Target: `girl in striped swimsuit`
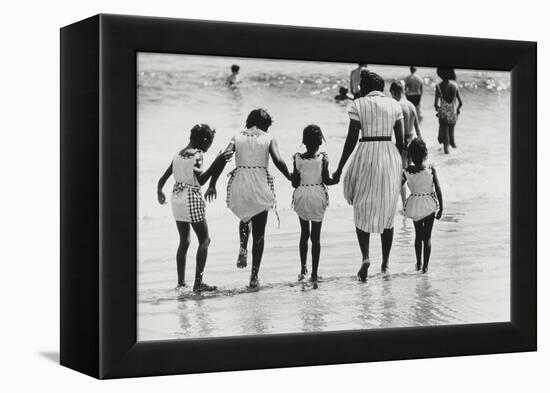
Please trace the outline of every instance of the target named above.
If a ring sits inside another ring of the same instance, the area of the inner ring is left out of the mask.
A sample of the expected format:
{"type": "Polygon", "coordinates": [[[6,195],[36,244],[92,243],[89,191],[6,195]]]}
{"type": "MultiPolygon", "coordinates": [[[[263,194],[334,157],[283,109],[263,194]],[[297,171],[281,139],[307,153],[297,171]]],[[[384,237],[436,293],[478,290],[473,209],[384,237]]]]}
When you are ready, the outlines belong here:
{"type": "Polygon", "coordinates": [[[193,291],[198,292],[215,290],[216,286],[210,286],[203,282],[203,276],[210,240],[205,214],[205,204],[200,188],[214,173],[218,173],[223,169],[225,162],[231,158],[232,152],[226,151],[218,156],[207,170],[203,172],[203,153],[209,149],[213,141],[215,131],[205,124],[197,124],[190,130],[190,140],[188,145],[175,155],[170,165],[160,179],[158,183],[157,193],[159,204],[166,204],[166,197],[162,190],[169,177],[173,174],[175,181],[171,199],[173,215],[175,218],[180,240],[176,256],[178,281],[176,289],[179,293],[186,287],[185,278],[186,255],[190,244],[190,225],[198,237],[199,245],[196,256],[196,270],[193,291]]]}
{"type": "Polygon", "coordinates": [[[312,267],[311,280],[316,290],[318,279],[318,269],[320,254],[320,235],[323,218],[329,201],[327,186],[339,183],[330,177],[328,166],[328,154],[318,152],[324,140],[321,129],[316,125],[309,125],[304,129],[302,142],[306,147],[306,152],[294,154],[294,167],[292,179],[292,185],[296,188],[293,194],[292,205],[299,218],[301,229],[301,236],[299,245],[301,265],[301,271],[298,277],[299,281],[303,280],[307,273],[307,262],[308,244],[310,237],[312,244],[312,267]]]}

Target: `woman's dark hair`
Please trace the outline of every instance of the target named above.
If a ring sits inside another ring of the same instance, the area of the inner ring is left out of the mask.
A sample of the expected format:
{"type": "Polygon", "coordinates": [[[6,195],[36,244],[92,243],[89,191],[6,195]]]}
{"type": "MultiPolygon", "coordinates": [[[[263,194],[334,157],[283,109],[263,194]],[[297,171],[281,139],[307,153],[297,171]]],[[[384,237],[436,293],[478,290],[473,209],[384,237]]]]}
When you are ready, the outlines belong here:
{"type": "Polygon", "coordinates": [[[231,71],[234,73],[238,72],[240,70],[240,66],[235,64],[231,66],[231,71]]]}
{"type": "Polygon", "coordinates": [[[437,74],[441,79],[446,80],[456,80],[456,76],[454,68],[440,67],[438,67],[436,71],[437,74]]]}
{"type": "Polygon", "coordinates": [[[303,132],[303,136],[302,143],[306,146],[320,146],[325,140],[324,136],[319,126],[312,124],[304,128],[303,132]]]}
{"type": "Polygon", "coordinates": [[[428,151],[425,142],[419,138],[414,138],[410,143],[408,147],[408,152],[413,162],[416,166],[420,166],[428,154],[428,151]]]}
{"type": "Polygon", "coordinates": [[[270,126],[271,126],[273,122],[271,117],[265,109],[256,109],[251,111],[248,116],[246,120],[246,128],[256,127],[266,132],[270,126]]]}
{"type": "Polygon", "coordinates": [[[361,72],[361,80],[360,85],[361,95],[365,95],[373,91],[383,91],[385,86],[384,80],[377,74],[373,72],[365,70],[361,72]]]}
{"type": "Polygon", "coordinates": [[[206,124],[197,124],[191,128],[190,133],[190,140],[193,145],[199,149],[203,149],[210,146],[212,144],[216,131],[206,124]]]}

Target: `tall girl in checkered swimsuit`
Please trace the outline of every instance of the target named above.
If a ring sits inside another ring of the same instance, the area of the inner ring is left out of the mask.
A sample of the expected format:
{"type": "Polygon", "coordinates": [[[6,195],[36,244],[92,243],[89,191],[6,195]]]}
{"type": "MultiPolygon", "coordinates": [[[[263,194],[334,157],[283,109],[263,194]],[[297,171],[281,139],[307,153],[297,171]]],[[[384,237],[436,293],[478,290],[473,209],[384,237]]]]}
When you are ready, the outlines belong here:
{"type": "Polygon", "coordinates": [[[404,207],[405,215],[414,221],[415,235],[416,268],[418,271],[422,269],[423,274],[427,272],[431,251],[431,236],[434,220],[434,218],[440,219],[443,211],[443,200],[438,178],[435,169],[432,165],[426,166],[425,161],[427,157],[427,149],[425,144],[421,139],[417,138],[409,144],[409,153],[414,165],[411,165],[404,170],[402,182],[407,183],[411,193],[405,203],[404,207]],[[421,264],[422,260],[422,253],[424,253],[423,264],[421,264]]]}
{"type": "MultiPolygon", "coordinates": [[[[274,209],[276,204],[274,180],[268,169],[270,155],[275,165],[289,181],[290,175],[286,164],[279,154],[277,142],[267,131],[272,123],[270,115],[263,109],[255,109],[249,115],[246,122],[246,129],[232,139],[226,151],[235,152],[236,167],[230,174],[227,189],[227,205],[230,209],[240,220],[239,229],[241,243],[237,267],[244,268],[247,264],[247,246],[250,230],[249,222],[251,223],[253,243],[252,256],[253,261],[249,285],[252,289],[259,285],[258,275],[264,248],[264,235],[269,210],[274,209]]],[[[216,194],[215,187],[217,177],[213,176],[206,198],[216,194]]]]}
{"type": "Polygon", "coordinates": [[[197,124],[191,130],[190,143],[175,155],[172,162],[159,181],[157,191],[159,204],[166,204],[166,198],[162,190],[168,178],[173,174],[175,181],[171,199],[173,216],[175,218],[180,240],[177,252],[177,268],[178,282],[176,290],[180,291],[186,287],[185,278],[186,255],[190,244],[190,225],[198,237],[199,245],[196,256],[196,271],[193,291],[198,292],[215,290],[216,286],[210,286],[203,282],[203,274],[210,242],[208,227],[205,216],[205,204],[200,187],[215,173],[219,173],[223,168],[225,161],[231,158],[232,152],[225,152],[219,155],[208,169],[203,172],[203,153],[207,151],[212,143],[215,133],[207,124],[197,124]]]}
{"type": "Polygon", "coordinates": [[[328,157],[326,153],[319,153],[319,149],[325,139],[321,130],[317,125],[309,125],[304,129],[302,142],[306,147],[306,152],[294,154],[294,166],[292,183],[295,188],[292,205],[299,218],[301,229],[301,236],[299,245],[301,265],[301,270],[298,276],[299,281],[303,280],[307,273],[307,262],[308,244],[310,237],[312,244],[312,267],[311,280],[316,290],[318,281],[318,269],[320,254],[320,235],[322,223],[329,200],[327,186],[338,182],[330,177],[328,167],[328,157]]]}

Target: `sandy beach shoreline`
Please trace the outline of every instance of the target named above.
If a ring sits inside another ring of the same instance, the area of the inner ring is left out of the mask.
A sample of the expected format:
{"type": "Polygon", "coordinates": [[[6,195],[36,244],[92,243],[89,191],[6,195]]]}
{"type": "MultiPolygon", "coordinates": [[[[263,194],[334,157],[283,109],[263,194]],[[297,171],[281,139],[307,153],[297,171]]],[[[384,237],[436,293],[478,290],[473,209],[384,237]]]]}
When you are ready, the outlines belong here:
{"type": "MultiPolygon", "coordinates": [[[[235,265],[238,247],[237,221],[218,214],[208,216],[212,240],[205,275],[206,282],[219,286],[218,291],[202,295],[193,294],[191,288],[180,297],[173,289],[176,283],[175,256],[177,237],[175,225],[171,219],[145,220],[139,241],[148,247],[140,248],[138,286],[138,336],[140,340],[224,336],[251,334],[358,329],[503,321],[509,319],[509,310],[500,301],[507,291],[509,251],[498,241],[488,242],[478,236],[479,252],[492,253],[497,271],[476,265],[475,256],[470,253],[460,254],[465,235],[456,231],[469,220],[475,218],[453,213],[456,206],[451,205],[441,222],[437,222],[433,237],[434,246],[430,272],[424,276],[414,270],[414,229],[411,221],[398,214],[395,220],[395,237],[390,262],[390,275],[380,274],[380,241],[378,235],[371,235],[371,259],[373,263],[368,282],[362,285],[354,278],[361,259],[355,236],[351,207],[328,209],[324,223],[319,289],[313,289],[311,284],[296,281],[299,270],[297,219],[292,210],[280,210],[281,225],[278,229],[273,213],[269,221],[266,236],[266,247],[260,273],[261,289],[252,291],[246,289],[250,269],[237,269],[235,265]],[[474,303],[464,300],[476,298],[474,303]]],[[[193,282],[195,265],[196,239],[192,239],[186,271],[187,283],[193,282]]],[[[495,225],[506,231],[498,222],[500,218],[495,215],[495,225]]]]}

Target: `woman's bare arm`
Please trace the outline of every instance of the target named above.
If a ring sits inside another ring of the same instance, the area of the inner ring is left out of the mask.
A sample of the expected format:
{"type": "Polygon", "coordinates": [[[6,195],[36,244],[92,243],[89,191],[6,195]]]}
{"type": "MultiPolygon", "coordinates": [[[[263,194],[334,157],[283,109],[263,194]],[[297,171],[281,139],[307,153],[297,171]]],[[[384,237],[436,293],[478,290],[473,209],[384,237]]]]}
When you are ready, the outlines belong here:
{"type": "Polygon", "coordinates": [[[340,160],[336,171],[332,177],[338,180],[347,161],[357,145],[359,133],[361,128],[360,121],[351,119],[349,124],[347,137],[345,142],[340,160]]]}
{"type": "Polygon", "coordinates": [[[398,119],[394,125],[394,133],[396,140],[396,145],[400,153],[403,151],[404,143],[404,134],[403,129],[404,131],[403,121],[402,119],[398,119]]]}
{"type": "Polygon", "coordinates": [[[275,165],[284,176],[289,180],[291,180],[291,177],[287,166],[285,162],[282,158],[279,152],[278,145],[275,139],[272,139],[271,142],[269,149],[270,154],[273,161],[275,165]]]}
{"type": "Polygon", "coordinates": [[[460,114],[460,111],[462,107],[463,103],[460,95],[460,91],[458,87],[457,86],[457,91],[456,96],[458,101],[457,114],[460,114]]]}
{"type": "Polygon", "coordinates": [[[329,163],[328,158],[326,154],[323,154],[322,169],[322,179],[324,184],[328,186],[329,185],[333,185],[338,183],[338,179],[332,178],[330,177],[329,170],[329,163]]]}
{"type": "Polygon", "coordinates": [[[158,181],[157,190],[157,195],[158,201],[160,204],[164,204],[166,202],[166,198],[162,190],[166,182],[171,175],[172,175],[173,171],[172,162],[158,181]]]}
{"type": "Polygon", "coordinates": [[[433,176],[434,186],[437,198],[438,198],[439,206],[439,210],[436,215],[436,218],[439,219],[441,218],[443,211],[443,199],[441,190],[439,182],[436,171],[434,167],[432,167],[432,172],[433,176]]]}

